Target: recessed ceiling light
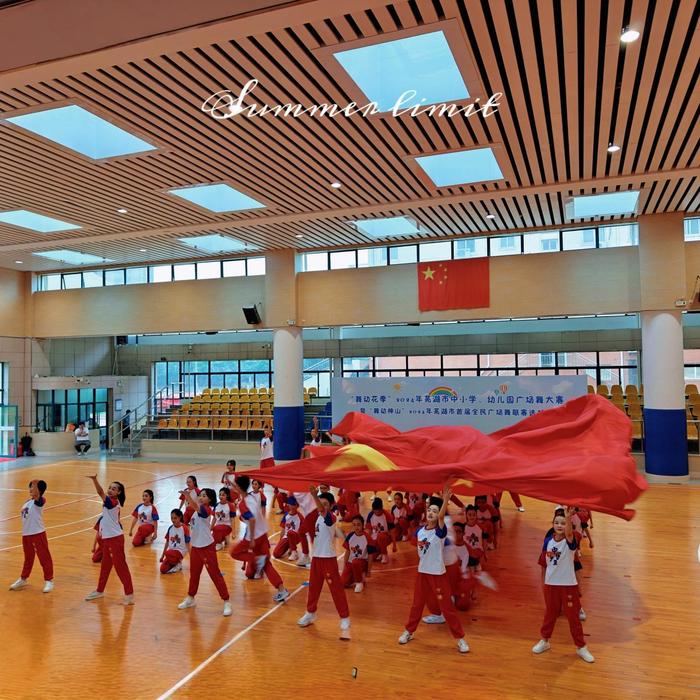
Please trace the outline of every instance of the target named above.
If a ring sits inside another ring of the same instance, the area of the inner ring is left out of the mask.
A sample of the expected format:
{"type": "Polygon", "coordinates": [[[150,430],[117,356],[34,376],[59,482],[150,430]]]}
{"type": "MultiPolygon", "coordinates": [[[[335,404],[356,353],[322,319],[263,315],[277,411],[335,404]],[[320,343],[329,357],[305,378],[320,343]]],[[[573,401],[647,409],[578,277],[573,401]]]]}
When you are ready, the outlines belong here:
{"type": "Polygon", "coordinates": [[[224,183],[200,185],[171,189],[170,193],[214,212],[228,212],[264,208],[264,204],[224,183]]]}
{"type": "Polygon", "coordinates": [[[383,218],[359,220],[353,222],[357,229],[362,233],[371,238],[381,238],[410,235],[419,234],[420,230],[416,222],[411,218],[404,216],[383,218]]]}
{"type": "Polygon", "coordinates": [[[608,153],[613,153],[617,152],[621,150],[621,148],[618,144],[610,143],[607,149],[608,153]]]}
{"type": "Polygon", "coordinates": [[[23,261],[17,260],[16,259],[15,264],[23,264],[23,261]]]}
{"type": "Polygon", "coordinates": [[[117,208],[117,213],[121,214],[125,214],[129,212],[128,211],[126,208],[119,208],[118,210],[117,208]]]}
{"type": "Polygon", "coordinates": [[[205,235],[178,239],[187,246],[209,253],[231,252],[258,249],[257,247],[234,238],[218,234],[210,234],[205,235]]]}
{"type": "Polygon", "coordinates": [[[416,157],[416,162],[427,174],[437,187],[480,182],[502,180],[503,175],[491,147],[485,147],[454,152],[416,157]]]}
{"type": "Polygon", "coordinates": [[[624,43],[630,43],[635,41],[640,37],[640,32],[634,29],[626,28],[620,36],[620,40],[624,43]]]}
{"type": "Polygon", "coordinates": [[[42,233],[73,230],[80,229],[80,226],[62,221],[57,219],[25,210],[14,210],[10,211],[0,212],[0,221],[12,225],[42,233]]]}
{"type": "Polygon", "coordinates": [[[304,234],[297,234],[294,236],[298,239],[300,239],[304,237],[304,234]]]}
{"type": "Polygon", "coordinates": [[[336,181],[337,182],[334,182],[330,183],[330,187],[336,189],[340,188],[342,186],[341,183],[336,181]]]}
{"type": "Polygon", "coordinates": [[[111,260],[97,256],[64,249],[34,253],[31,254],[64,263],[77,265],[91,263],[111,262],[111,260]]]}
{"type": "Polygon", "coordinates": [[[140,250],[139,248],[139,252],[147,252],[147,249],[145,249],[141,248],[140,250]]]}
{"type": "Polygon", "coordinates": [[[487,214],[486,217],[488,219],[494,219],[496,218],[495,215],[491,214],[487,214]]]}
{"type": "Polygon", "coordinates": [[[155,150],[156,147],[77,105],[68,105],[8,118],[7,121],[93,159],[108,158],[155,150]]]}
{"type": "Polygon", "coordinates": [[[595,195],[579,196],[573,197],[572,204],[573,213],[568,218],[584,218],[602,216],[610,216],[635,213],[640,191],[623,191],[621,192],[607,193],[595,195]]]}

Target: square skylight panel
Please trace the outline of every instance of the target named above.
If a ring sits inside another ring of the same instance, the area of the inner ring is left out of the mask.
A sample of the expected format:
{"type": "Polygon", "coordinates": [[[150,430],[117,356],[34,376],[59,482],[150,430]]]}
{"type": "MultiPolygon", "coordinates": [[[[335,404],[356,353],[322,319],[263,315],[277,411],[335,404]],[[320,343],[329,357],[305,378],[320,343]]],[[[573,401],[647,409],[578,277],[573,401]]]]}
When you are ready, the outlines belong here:
{"type": "Polygon", "coordinates": [[[416,96],[401,103],[402,109],[422,104],[427,105],[469,99],[469,93],[445,35],[442,30],[334,53],[335,57],[370,101],[376,102],[381,112],[390,111],[404,92],[415,90],[416,96]]]}
{"type": "Polygon", "coordinates": [[[455,152],[416,157],[416,161],[431,179],[437,187],[465,184],[480,182],[502,180],[503,176],[492,149],[487,147],[455,152]]]}
{"type": "Polygon", "coordinates": [[[582,218],[631,214],[635,212],[639,196],[639,191],[626,191],[622,192],[606,193],[597,195],[577,196],[573,197],[573,215],[569,218],[582,218]]]}
{"type": "Polygon", "coordinates": [[[383,238],[419,234],[420,230],[416,222],[408,217],[389,217],[381,219],[372,219],[358,220],[353,222],[359,231],[372,238],[383,238]]]}
{"type": "Polygon", "coordinates": [[[226,184],[213,184],[209,185],[202,185],[179,188],[169,190],[170,194],[180,197],[208,210],[219,213],[261,208],[265,207],[265,205],[226,184]]]}
{"type": "Polygon", "coordinates": [[[41,233],[47,233],[80,229],[81,226],[25,210],[13,210],[11,211],[0,212],[0,222],[9,224],[41,233]]]}
{"type": "Polygon", "coordinates": [[[42,257],[63,263],[77,265],[95,263],[111,262],[111,260],[97,256],[63,249],[57,250],[33,253],[32,254],[36,256],[42,257]]]}
{"type": "Polygon", "coordinates": [[[236,252],[257,249],[257,246],[252,246],[234,238],[229,237],[218,234],[211,234],[195,237],[189,237],[178,239],[184,244],[188,246],[208,253],[231,252],[236,252]]]}
{"type": "Polygon", "coordinates": [[[7,121],[93,159],[102,159],[155,150],[156,147],[85,109],[75,104],[7,118],[7,121]]]}

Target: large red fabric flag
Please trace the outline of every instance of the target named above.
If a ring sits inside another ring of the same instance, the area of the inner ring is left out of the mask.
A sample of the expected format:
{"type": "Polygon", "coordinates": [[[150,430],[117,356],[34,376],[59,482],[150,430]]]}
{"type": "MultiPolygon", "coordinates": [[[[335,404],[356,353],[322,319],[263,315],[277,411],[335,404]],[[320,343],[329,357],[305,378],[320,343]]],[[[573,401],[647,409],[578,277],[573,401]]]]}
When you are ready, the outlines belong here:
{"type": "Polygon", "coordinates": [[[631,426],[629,419],[606,399],[595,395],[587,395],[529,417],[510,427],[488,435],[468,426],[426,427],[404,432],[361,413],[350,413],[332,430],[333,434],[349,438],[353,443],[340,447],[310,447],[312,457],[263,470],[248,472],[251,476],[290,490],[306,490],[310,484],[325,483],[358,491],[390,488],[429,493],[442,489],[449,482],[456,493],[475,494],[508,490],[552,502],[576,505],[628,519],[635,513],[626,507],[635,501],[647,487],[630,454],[631,426]]]}
{"type": "Polygon", "coordinates": [[[418,307],[420,311],[460,309],[471,308],[484,308],[490,305],[489,258],[480,258],[421,263],[417,265],[418,277],[418,307]]]}

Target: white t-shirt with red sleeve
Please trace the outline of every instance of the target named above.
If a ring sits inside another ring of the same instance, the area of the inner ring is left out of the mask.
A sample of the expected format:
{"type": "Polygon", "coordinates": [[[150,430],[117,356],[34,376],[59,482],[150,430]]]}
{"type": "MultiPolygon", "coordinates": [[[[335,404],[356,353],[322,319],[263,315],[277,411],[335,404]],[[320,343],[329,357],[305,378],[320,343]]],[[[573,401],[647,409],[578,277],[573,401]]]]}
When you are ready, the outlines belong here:
{"type": "Polygon", "coordinates": [[[356,559],[368,559],[368,550],[369,542],[366,535],[358,535],[354,532],[350,532],[346,537],[343,544],[344,548],[349,551],[349,555],[348,562],[350,563],[356,559]]]}
{"type": "Polygon", "coordinates": [[[421,527],[416,534],[419,559],[418,572],[423,574],[440,575],[445,573],[444,552],[444,543],[447,536],[447,526],[439,527],[429,529],[425,527],[421,527]]]}
{"type": "Polygon", "coordinates": [[[179,528],[174,525],[170,525],[166,533],[167,549],[172,549],[180,552],[184,558],[187,551],[187,544],[191,542],[190,533],[188,526],[183,524],[179,528]]]}
{"type": "Polygon", "coordinates": [[[263,437],[260,444],[261,451],[260,455],[260,459],[263,460],[267,459],[274,458],[273,441],[269,438],[263,437]]]}
{"type": "Polygon", "coordinates": [[[284,529],[284,536],[288,535],[289,531],[299,532],[301,526],[302,520],[301,516],[298,511],[296,514],[287,513],[282,517],[281,525],[284,529]]]}
{"type": "Polygon", "coordinates": [[[268,533],[268,527],[267,522],[262,513],[259,497],[253,493],[249,493],[239,502],[239,512],[241,521],[246,524],[246,530],[244,538],[248,540],[255,540],[268,533]],[[253,533],[248,525],[248,521],[254,518],[254,522],[253,533]]]}
{"type": "Polygon", "coordinates": [[[213,512],[210,507],[200,504],[198,509],[194,514],[189,524],[191,535],[191,543],[192,547],[203,548],[211,545],[214,541],[210,528],[210,518],[213,512]]]}
{"type": "Polygon", "coordinates": [[[222,503],[218,502],[214,510],[214,525],[226,525],[232,528],[232,518],[235,517],[235,507],[230,502],[222,503]]]}
{"type": "Polygon", "coordinates": [[[100,532],[103,539],[106,539],[123,535],[123,531],[120,521],[120,513],[121,507],[118,499],[106,495],[103,505],[102,516],[100,523],[100,532]]]}
{"type": "Polygon", "coordinates": [[[25,502],[20,512],[22,521],[22,535],[26,536],[38,534],[45,532],[45,526],[43,520],[43,508],[46,502],[45,497],[41,496],[37,500],[31,499],[25,502]]]}
{"type": "Polygon", "coordinates": [[[545,555],[545,561],[546,565],[545,574],[545,585],[566,586],[576,586],[577,582],[575,574],[574,563],[575,554],[577,547],[577,543],[575,538],[570,542],[565,538],[557,542],[552,535],[545,539],[542,550],[545,555]]]}
{"type": "Polygon", "coordinates": [[[155,505],[146,505],[142,503],[137,505],[132,514],[133,517],[138,519],[139,525],[149,524],[150,525],[155,525],[155,522],[159,520],[158,512],[155,505]]]}
{"type": "Polygon", "coordinates": [[[324,515],[318,514],[315,525],[315,533],[313,549],[313,557],[318,558],[336,558],[336,552],[334,542],[336,536],[335,517],[330,511],[324,515]]]}

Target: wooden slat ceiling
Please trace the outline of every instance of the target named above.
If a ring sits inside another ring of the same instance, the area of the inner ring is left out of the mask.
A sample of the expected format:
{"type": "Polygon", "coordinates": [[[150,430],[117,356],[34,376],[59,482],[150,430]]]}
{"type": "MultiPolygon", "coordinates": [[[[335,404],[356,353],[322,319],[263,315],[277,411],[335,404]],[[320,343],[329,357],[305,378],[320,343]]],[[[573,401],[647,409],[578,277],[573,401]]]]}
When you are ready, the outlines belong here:
{"type": "Polygon", "coordinates": [[[121,51],[117,64],[101,51],[82,58],[82,70],[66,72],[65,62],[0,76],[0,109],[5,115],[72,101],[91,108],[162,147],[156,152],[95,163],[0,120],[0,210],[26,208],[84,226],[71,233],[37,234],[0,223],[0,265],[10,267],[20,258],[27,270],[55,269],[58,265],[30,254],[59,247],[77,250],[124,263],[198,257],[178,236],[225,232],[260,249],[341,247],[373,243],[347,222],[367,216],[410,215],[422,224],[424,238],[483,234],[569,225],[564,205],[567,196],[641,188],[640,214],[700,210],[700,114],[698,17],[700,5],[693,0],[498,0],[414,0],[384,4],[345,1],[340,3],[306,2],[297,22],[289,24],[290,11],[270,10],[257,26],[266,28],[246,34],[235,19],[213,27],[209,43],[188,30],[177,34],[177,47],[163,52],[146,41],[121,51]],[[501,91],[505,96],[497,115],[487,118],[421,116],[249,118],[216,121],[198,108],[209,93],[228,88],[237,93],[252,76],[261,81],[253,96],[259,104],[351,102],[331,64],[316,50],[368,38],[385,41],[396,37],[394,33],[448,20],[457,23],[486,95],[501,91]],[[513,176],[501,182],[432,189],[415,173],[406,156],[491,144],[501,144],[502,168],[513,176]],[[168,188],[224,180],[268,205],[264,210],[215,215],[166,194],[168,188]],[[642,38],[627,46],[618,41],[623,26],[639,26],[642,38]],[[623,147],[614,156],[606,152],[610,141],[623,147]],[[340,5],[351,10],[336,17],[332,9],[340,5]],[[344,185],[338,190],[328,187],[336,179],[344,185]]]}

